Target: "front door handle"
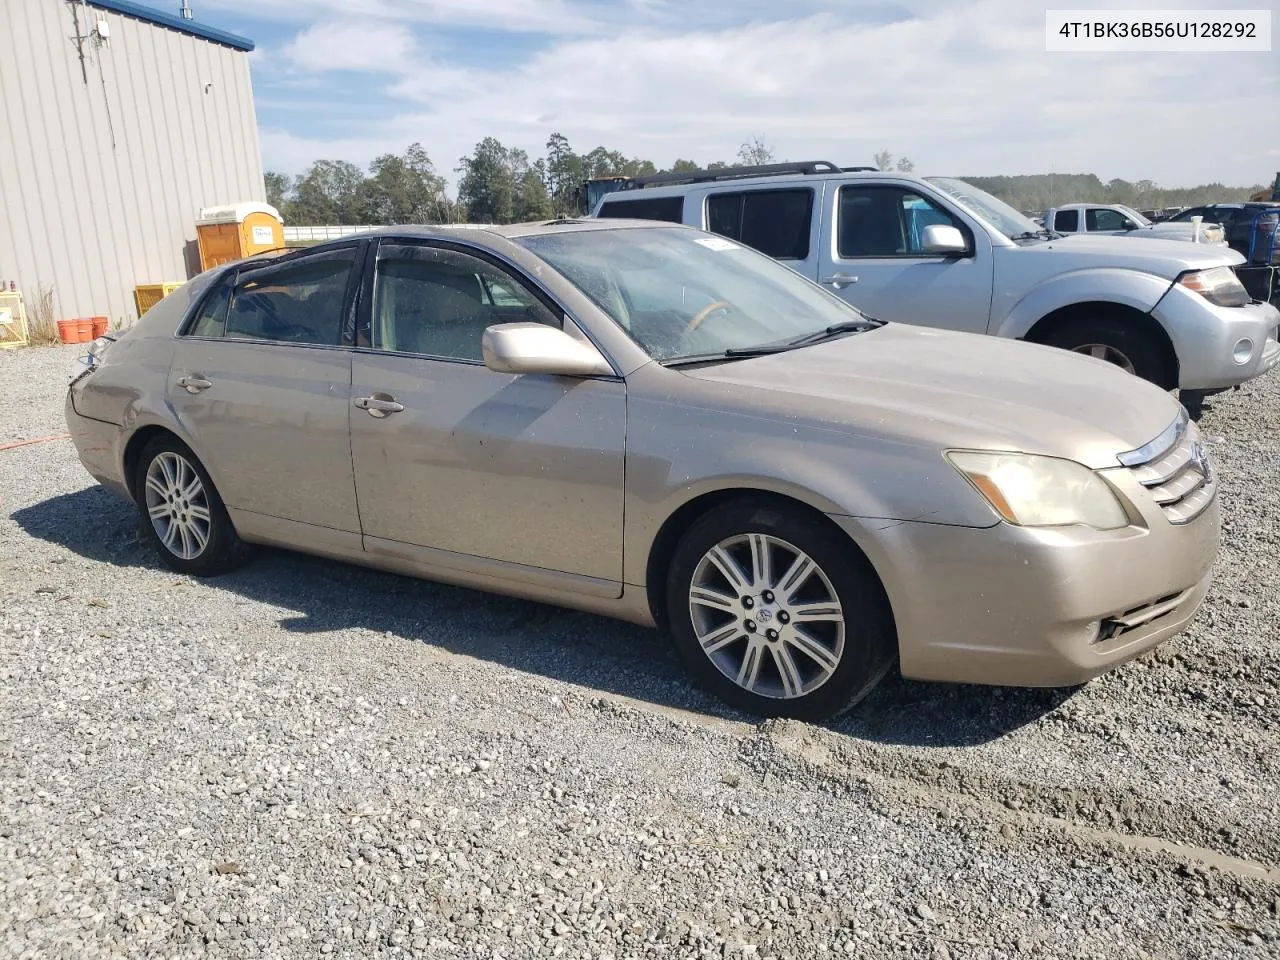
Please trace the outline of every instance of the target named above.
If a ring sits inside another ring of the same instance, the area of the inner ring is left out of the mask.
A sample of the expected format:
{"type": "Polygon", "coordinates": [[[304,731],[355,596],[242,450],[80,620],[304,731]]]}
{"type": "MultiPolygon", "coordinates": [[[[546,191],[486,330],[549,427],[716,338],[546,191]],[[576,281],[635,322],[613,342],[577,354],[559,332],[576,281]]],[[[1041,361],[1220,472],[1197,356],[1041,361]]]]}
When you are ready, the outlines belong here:
{"type": "Polygon", "coordinates": [[[392,413],[400,412],[405,409],[403,405],[395,400],[391,395],[384,393],[377,393],[368,397],[358,397],[353,399],[353,405],[357,408],[365,410],[372,416],[376,418],[383,418],[392,413]]]}
{"type": "Polygon", "coordinates": [[[858,277],[845,273],[837,273],[824,279],[820,282],[833,286],[836,290],[841,289],[845,286],[858,283],[858,277]]]}
{"type": "Polygon", "coordinates": [[[213,382],[197,374],[196,375],[184,376],[178,379],[177,384],[185,389],[192,394],[196,394],[213,386],[213,382]]]}

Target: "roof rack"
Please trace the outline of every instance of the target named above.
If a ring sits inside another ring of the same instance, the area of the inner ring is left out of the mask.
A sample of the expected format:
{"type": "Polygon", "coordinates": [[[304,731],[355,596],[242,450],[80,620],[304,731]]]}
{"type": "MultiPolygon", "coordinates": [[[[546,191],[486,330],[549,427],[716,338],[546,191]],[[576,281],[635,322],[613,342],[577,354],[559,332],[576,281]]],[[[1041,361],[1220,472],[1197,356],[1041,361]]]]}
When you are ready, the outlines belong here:
{"type": "Polygon", "coordinates": [[[697,170],[685,172],[671,172],[633,178],[627,181],[621,189],[639,189],[650,186],[708,182],[745,178],[792,174],[813,175],[838,173],[842,170],[830,161],[805,161],[795,162],[727,167],[710,170],[697,170]]]}
{"type": "Polygon", "coordinates": [[[851,166],[840,168],[841,172],[879,172],[881,168],[874,166],[851,166]]]}

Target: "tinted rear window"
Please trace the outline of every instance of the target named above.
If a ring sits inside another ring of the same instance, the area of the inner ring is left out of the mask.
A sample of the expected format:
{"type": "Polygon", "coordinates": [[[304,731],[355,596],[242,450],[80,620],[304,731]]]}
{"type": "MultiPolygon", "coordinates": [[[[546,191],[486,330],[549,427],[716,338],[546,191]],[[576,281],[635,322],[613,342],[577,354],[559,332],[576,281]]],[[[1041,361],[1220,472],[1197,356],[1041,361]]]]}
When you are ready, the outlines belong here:
{"type": "Polygon", "coordinates": [[[807,189],[765,190],[714,194],[707,198],[707,229],[743,243],[777,259],[805,260],[808,255],[813,199],[813,190],[807,189]]]}
{"type": "Polygon", "coordinates": [[[606,198],[598,214],[599,218],[632,218],[681,223],[683,219],[683,196],[674,197],[619,199],[606,198]]]}

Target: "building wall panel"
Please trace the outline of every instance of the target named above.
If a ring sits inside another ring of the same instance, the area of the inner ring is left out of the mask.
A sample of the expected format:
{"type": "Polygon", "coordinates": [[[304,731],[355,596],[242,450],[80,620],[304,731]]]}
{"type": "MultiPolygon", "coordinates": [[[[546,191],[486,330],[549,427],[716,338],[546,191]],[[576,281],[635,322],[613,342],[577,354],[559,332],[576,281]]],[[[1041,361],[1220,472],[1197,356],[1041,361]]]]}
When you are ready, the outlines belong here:
{"type": "Polygon", "coordinates": [[[53,289],[56,317],[106,315],[125,325],[134,319],[133,286],[183,279],[199,268],[194,253],[199,208],[265,198],[247,52],[107,9],[65,0],[0,0],[0,109],[5,127],[0,135],[0,281],[16,281],[31,303],[43,288],[53,289]],[[85,40],[83,66],[74,38],[91,30],[96,19],[106,20],[111,34],[106,44],[85,40]]]}

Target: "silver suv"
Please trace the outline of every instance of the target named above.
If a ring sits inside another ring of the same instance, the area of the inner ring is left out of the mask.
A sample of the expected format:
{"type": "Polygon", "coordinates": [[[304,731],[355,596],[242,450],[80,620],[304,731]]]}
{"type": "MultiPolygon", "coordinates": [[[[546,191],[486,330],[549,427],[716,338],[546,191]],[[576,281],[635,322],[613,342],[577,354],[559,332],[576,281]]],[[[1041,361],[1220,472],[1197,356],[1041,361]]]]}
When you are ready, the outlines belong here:
{"type": "Polygon", "coordinates": [[[1245,258],[1230,249],[1173,240],[1100,236],[1059,238],[995,197],[961,180],[836,167],[822,161],[762,168],[734,168],[634,180],[602,198],[593,216],[659,219],[696,226],[755,247],[832,290],[862,310],[881,319],[1022,339],[1056,346],[1102,358],[1165,388],[1212,392],[1238,385],[1269,370],[1280,358],[1280,310],[1251,299],[1233,270],[1245,258]]]}

